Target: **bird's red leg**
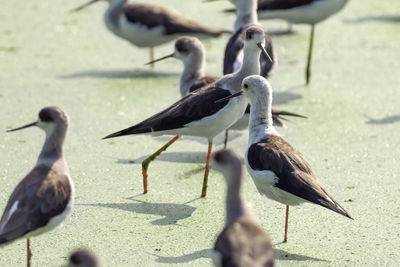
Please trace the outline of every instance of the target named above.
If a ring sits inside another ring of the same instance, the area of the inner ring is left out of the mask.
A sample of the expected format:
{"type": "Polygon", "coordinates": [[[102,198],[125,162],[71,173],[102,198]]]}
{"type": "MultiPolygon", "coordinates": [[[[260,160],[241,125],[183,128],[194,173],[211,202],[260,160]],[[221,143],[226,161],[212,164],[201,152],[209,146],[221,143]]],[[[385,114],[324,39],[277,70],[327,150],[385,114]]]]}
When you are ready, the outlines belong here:
{"type": "Polygon", "coordinates": [[[207,186],[209,170],[209,163],[211,155],[212,145],[212,140],[208,145],[208,150],[206,162],[204,177],[203,181],[203,185],[202,190],[201,197],[205,197],[207,192],[207,186]]]}
{"type": "Polygon", "coordinates": [[[31,253],[30,244],[30,240],[31,239],[27,238],[27,267],[30,267],[31,265],[31,253]]]}
{"type": "Polygon", "coordinates": [[[154,153],[147,158],[142,162],[142,168],[143,182],[144,194],[147,193],[147,179],[148,175],[147,173],[148,167],[151,161],[152,161],[157,157],[164,151],[181,136],[177,135],[173,138],[166,144],[154,153]]]}
{"type": "Polygon", "coordinates": [[[287,238],[288,224],[289,209],[289,205],[286,205],[286,211],[285,226],[285,230],[284,241],[282,242],[287,242],[287,238]]]}

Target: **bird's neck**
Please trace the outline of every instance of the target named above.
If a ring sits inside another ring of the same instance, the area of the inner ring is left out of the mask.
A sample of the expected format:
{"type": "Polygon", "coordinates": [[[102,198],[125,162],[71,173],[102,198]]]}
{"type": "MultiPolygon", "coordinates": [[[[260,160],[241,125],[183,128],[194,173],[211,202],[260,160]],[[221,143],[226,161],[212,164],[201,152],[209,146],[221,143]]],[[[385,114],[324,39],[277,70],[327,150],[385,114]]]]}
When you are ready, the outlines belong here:
{"type": "Polygon", "coordinates": [[[249,0],[250,3],[246,3],[246,5],[237,7],[237,11],[236,18],[234,26],[234,31],[236,32],[242,28],[253,24],[258,24],[257,7],[257,0],[249,0]]]}
{"type": "Polygon", "coordinates": [[[276,132],[273,126],[272,111],[272,97],[270,92],[264,92],[263,90],[263,94],[259,95],[255,95],[251,96],[251,107],[250,111],[249,132],[249,142],[252,143],[256,142],[268,135],[276,132]]]}
{"type": "Polygon", "coordinates": [[[121,6],[127,2],[129,1],[127,0],[107,0],[108,3],[109,1],[109,5],[112,6],[121,6]]]}
{"type": "Polygon", "coordinates": [[[231,77],[230,78],[229,85],[230,89],[232,89],[237,92],[241,90],[241,85],[244,78],[251,75],[256,75],[260,73],[260,67],[259,60],[261,51],[257,49],[257,51],[245,48],[244,51],[243,63],[240,69],[231,77]]]}
{"type": "Polygon", "coordinates": [[[199,79],[203,77],[204,77],[204,72],[205,60],[203,55],[202,55],[195,57],[191,60],[184,62],[184,70],[181,76],[180,81],[180,89],[182,97],[188,94],[191,86],[199,79]]]}
{"type": "Polygon", "coordinates": [[[249,212],[243,199],[241,196],[242,175],[241,167],[236,170],[232,170],[232,171],[229,175],[233,176],[228,179],[227,195],[226,200],[226,217],[225,226],[229,226],[235,222],[240,218],[249,214],[249,212]]]}
{"type": "Polygon", "coordinates": [[[43,147],[39,156],[38,162],[44,162],[42,161],[48,162],[54,160],[56,160],[62,157],[63,149],[63,144],[65,139],[66,133],[66,129],[64,128],[55,126],[51,131],[46,132],[46,138],[43,147]]]}

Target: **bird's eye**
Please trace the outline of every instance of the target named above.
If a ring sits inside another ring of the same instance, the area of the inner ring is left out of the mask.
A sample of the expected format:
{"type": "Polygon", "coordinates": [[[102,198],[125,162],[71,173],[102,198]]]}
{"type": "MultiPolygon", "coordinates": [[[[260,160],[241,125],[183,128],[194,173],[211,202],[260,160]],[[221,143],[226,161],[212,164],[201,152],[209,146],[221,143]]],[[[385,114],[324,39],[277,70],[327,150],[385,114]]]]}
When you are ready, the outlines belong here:
{"type": "Polygon", "coordinates": [[[39,115],[40,120],[44,122],[49,122],[53,121],[53,118],[46,112],[40,112],[39,115]]]}
{"type": "Polygon", "coordinates": [[[253,36],[253,33],[251,32],[246,32],[246,39],[251,40],[253,36]]]}
{"type": "Polygon", "coordinates": [[[245,89],[248,89],[248,84],[245,83],[244,86],[245,89]]]}
{"type": "Polygon", "coordinates": [[[185,53],[188,52],[188,49],[183,45],[179,43],[176,45],[176,50],[181,53],[185,53]]]}

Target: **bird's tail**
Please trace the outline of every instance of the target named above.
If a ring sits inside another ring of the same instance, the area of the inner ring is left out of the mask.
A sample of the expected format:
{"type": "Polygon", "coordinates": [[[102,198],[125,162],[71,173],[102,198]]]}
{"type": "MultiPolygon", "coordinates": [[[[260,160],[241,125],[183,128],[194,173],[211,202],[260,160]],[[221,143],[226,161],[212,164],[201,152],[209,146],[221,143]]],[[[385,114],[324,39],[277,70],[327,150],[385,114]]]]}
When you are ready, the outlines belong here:
{"type": "Polygon", "coordinates": [[[0,245],[4,244],[9,241],[5,238],[0,236],[0,245]]]}
{"type": "Polygon", "coordinates": [[[303,118],[307,118],[307,117],[302,115],[286,111],[277,110],[273,110],[272,114],[273,120],[274,127],[275,126],[283,127],[284,124],[283,124],[282,120],[288,121],[289,120],[282,116],[290,116],[303,118]]]}
{"type": "Polygon", "coordinates": [[[329,198],[324,201],[321,201],[319,204],[324,207],[329,209],[350,219],[353,219],[351,215],[341,206],[338,202],[328,195],[327,195],[328,197],[329,198]]]}
{"type": "Polygon", "coordinates": [[[136,134],[140,134],[152,132],[152,131],[151,127],[147,127],[143,125],[141,123],[131,127],[115,132],[104,137],[101,139],[105,139],[117,137],[128,135],[136,134]]]}
{"type": "Polygon", "coordinates": [[[226,9],[222,10],[222,13],[236,13],[236,9],[232,8],[228,8],[230,9],[226,9]]]}

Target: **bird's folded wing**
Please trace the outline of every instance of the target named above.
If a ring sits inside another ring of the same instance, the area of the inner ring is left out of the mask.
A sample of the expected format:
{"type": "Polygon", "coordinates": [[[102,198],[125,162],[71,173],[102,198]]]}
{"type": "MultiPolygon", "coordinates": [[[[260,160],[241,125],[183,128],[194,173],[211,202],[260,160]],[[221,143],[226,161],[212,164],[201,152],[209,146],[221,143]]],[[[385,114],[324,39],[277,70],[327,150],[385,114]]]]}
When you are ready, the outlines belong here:
{"type": "Polygon", "coordinates": [[[274,260],[274,254],[270,240],[266,233],[256,224],[252,222],[241,222],[239,221],[225,228],[218,237],[215,244],[214,250],[221,254],[220,255],[222,260],[222,266],[273,266],[274,260]]]}
{"type": "Polygon", "coordinates": [[[299,7],[307,5],[318,0],[284,0],[286,1],[278,0],[261,0],[263,1],[258,1],[258,10],[279,10],[290,9],[299,7]]]}
{"type": "Polygon", "coordinates": [[[11,241],[39,228],[45,226],[51,218],[60,214],[63,212],[70,199],[71,189],[67,175],[56,174],[52,169],[46,166],[37,166],[17,185],[8,202],[0,222],[0,238],[3,242],[11,241]]]}

